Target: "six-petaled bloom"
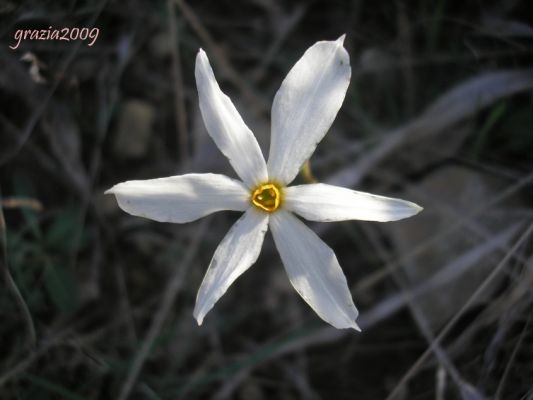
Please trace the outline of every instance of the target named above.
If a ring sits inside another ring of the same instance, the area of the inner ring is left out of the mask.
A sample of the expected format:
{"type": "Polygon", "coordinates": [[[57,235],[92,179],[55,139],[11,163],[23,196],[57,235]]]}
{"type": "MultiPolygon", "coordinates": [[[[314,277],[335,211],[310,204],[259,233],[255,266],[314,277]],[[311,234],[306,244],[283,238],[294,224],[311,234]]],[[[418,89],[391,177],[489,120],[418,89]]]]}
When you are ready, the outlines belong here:
{"type": "Polygon", "coordinates": [[[274,99],[271,116],[272,122],[269,159],[265,161],[258,143],[229,98],[221,90],[215,78],[206,53],[200,49],[196,59],[195,73],[201,112],[208,132],[220,150],[228,159],[242,181],[217,174],[189,174],[158,179],[122,182],[106,192],[114,194],[120,207],[130,214],[163,222],[186,223],[220,210],[244,211],[243,215],[232,227],[217,248],[198,292],[194,315],[200,325],[207,313],[233,282],[257,260],[268,227],[270,227],[274,240],[291,283],[296,290],[322,319],[337,328],[359,328],[356,322],[358,314],[344,275],[333,251],[294,214],[309,220],[326,222],[348,220],[392,221],[412,216],[422,209],[415,204],[402,200],[379,196],[321,183],[287,186],[293,181],[302,165],[311,155],[330,127],[343,101],[350,81],[351,71],[348,53],[343,48],[344,35],[339,40],[318,42],[308,49],[287,75],[274,99]]]}

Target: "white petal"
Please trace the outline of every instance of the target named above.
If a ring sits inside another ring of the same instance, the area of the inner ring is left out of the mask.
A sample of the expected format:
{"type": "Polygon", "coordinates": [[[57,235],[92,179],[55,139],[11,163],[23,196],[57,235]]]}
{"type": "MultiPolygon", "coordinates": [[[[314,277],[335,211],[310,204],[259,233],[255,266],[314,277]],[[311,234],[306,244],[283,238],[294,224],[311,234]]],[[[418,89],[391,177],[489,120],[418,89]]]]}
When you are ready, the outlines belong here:
{"type": "Polygon", "coordinates": [[[412,216],[421,211],[421,207],[411,202],[399,199],[370,194],[332,185],[317,183],[289,187],[284,189],[285,201],[284,206],[289,210],[294,212],[309,220],[325,222],[348,220],[361,220],[385,222],[398,220],[412,216]]]}
{"type": "Polygon", "coordinates": [[[132,215],[143,217],[162,222],[168,222],[183,223],[192,221],[214,212],[224,210],[245,211],[249,206],[249,194],[243,183],[225,176],[217,174],[189,174],[156,179],[129,181],[117,184],[104,193],[115,195],[120,208],[132,215]]]}
{"type": "Polygon", "coordinates": [[[260,148],[253,134],[244,122],[229,97],[222,92],[215,78],[206,54],[201,48],[196,59],[195,73],[201,113],[208,132],[220,150],[229,160],[232,166],[241,179],[250,187],[254,186],[267,180],[267,173],[266,164],[260,148]]]}
{"type": "Polygon", "coordinates": [[[278,211],[270,216],[270,225],[275,243],[292,285],[302,297],[322,319],[337,328],[351,328],[360,330],[355,321],[359,313],[354,304],[344,275],[333,251],[311,230],[288,211],[278,211]]]}
{"type": "Polygon", "coordinates": [[[294,179],[303,163],[311,156],[317,145],[327,132],[331,125],[344,99],[350,81],[351,71],[348,54],[343,47],[344,35],[336,41],[326,41],[318,42],[308,49],[302,57],[291,70],[283,82],[275,97],[272,108],[272,126],[269,159],[267,164],[269,177],[279,181],[284,184],[288,184],[294,179]]]}
{"type": "Polygon", "coordinates": [[[231,228],[217,248],[198,292],[194,314],[200,326],[205,316],[233,282],[253,264],[258,258],[267,229],[268,219],[268,214],[250,208],[231,228]]]}

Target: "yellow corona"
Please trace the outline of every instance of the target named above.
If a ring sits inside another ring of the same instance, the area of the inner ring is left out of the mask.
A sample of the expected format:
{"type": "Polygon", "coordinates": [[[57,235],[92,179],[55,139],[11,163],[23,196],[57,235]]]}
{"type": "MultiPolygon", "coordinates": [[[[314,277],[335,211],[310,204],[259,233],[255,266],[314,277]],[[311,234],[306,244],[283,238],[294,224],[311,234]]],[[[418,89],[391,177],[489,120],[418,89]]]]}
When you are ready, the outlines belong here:
{"type": "Polygon", "coordinates": [[[268,183],[262,184],[252,191],[251,201],[253,205],[262,210],[270,213],[276,211],[280,206],[282,202],[282,192],[281,187],[274,183],[268,183]]]}

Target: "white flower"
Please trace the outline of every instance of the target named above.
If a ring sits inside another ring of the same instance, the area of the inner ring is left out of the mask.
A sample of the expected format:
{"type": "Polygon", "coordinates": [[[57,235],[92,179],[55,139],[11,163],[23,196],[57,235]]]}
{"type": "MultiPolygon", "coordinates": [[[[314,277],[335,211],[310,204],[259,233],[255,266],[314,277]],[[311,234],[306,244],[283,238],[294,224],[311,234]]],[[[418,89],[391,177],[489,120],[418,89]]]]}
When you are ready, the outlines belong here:
{"type": "Polygon", "coordinates": [[[344,35],[336,41],[321,41],[310,47],[287,75],[275,97],[272,108],[272,125],[269,160],[265,161],[257,141],[229,98],[221,90],[215,78],[206,53],[202,50],[197,54],[195,72],[201,112],[209,134],[229,161],[243,182],[216,174],[189,174],[158,179],[124,182],[116,185],[105,193],[114,193],[121,208],[131,214],[162,222],[186,223],[217,211],[226,210],[244,211],[243,215],[232,227],[217,248],[198,292],[194,314],[199,324],[232,283],[257,260],[268,226],[269,226],[292,286],[322,319],[337,328],[353,328],[359,330],[356,320],[358,313],[347,285],[347,281],[331,248],[293,214],[297,214],[308,220],[325,222],[347,220],[393,221],[412,216],[422,209],[415,204],[402,200],[374,195],[320,183],[288,187],[331,125],[344,99],[349,83],[351,72],[348,54],[343,46],[344,35]]]}

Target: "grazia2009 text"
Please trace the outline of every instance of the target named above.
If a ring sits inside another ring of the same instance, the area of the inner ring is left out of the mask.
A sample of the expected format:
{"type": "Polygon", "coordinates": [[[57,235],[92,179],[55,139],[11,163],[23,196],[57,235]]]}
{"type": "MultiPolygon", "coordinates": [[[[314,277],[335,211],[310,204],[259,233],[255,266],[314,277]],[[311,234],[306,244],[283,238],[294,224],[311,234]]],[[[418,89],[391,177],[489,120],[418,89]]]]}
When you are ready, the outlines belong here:
{"type": "Polygon", "coordinates": [[[66,41],[68,42],[78,40],[87,41],[87,46],[93,46],[97,39],[99,34],[99,28],[95,27],[91,28],[85,27],[80,28],[78,27],[74,27],[54,28],[50,25],[47,29],[19,29],[15,31],[14,36],[15,44],[8,46],[14,50],[18,48],[23,41],[66,41]]]}

